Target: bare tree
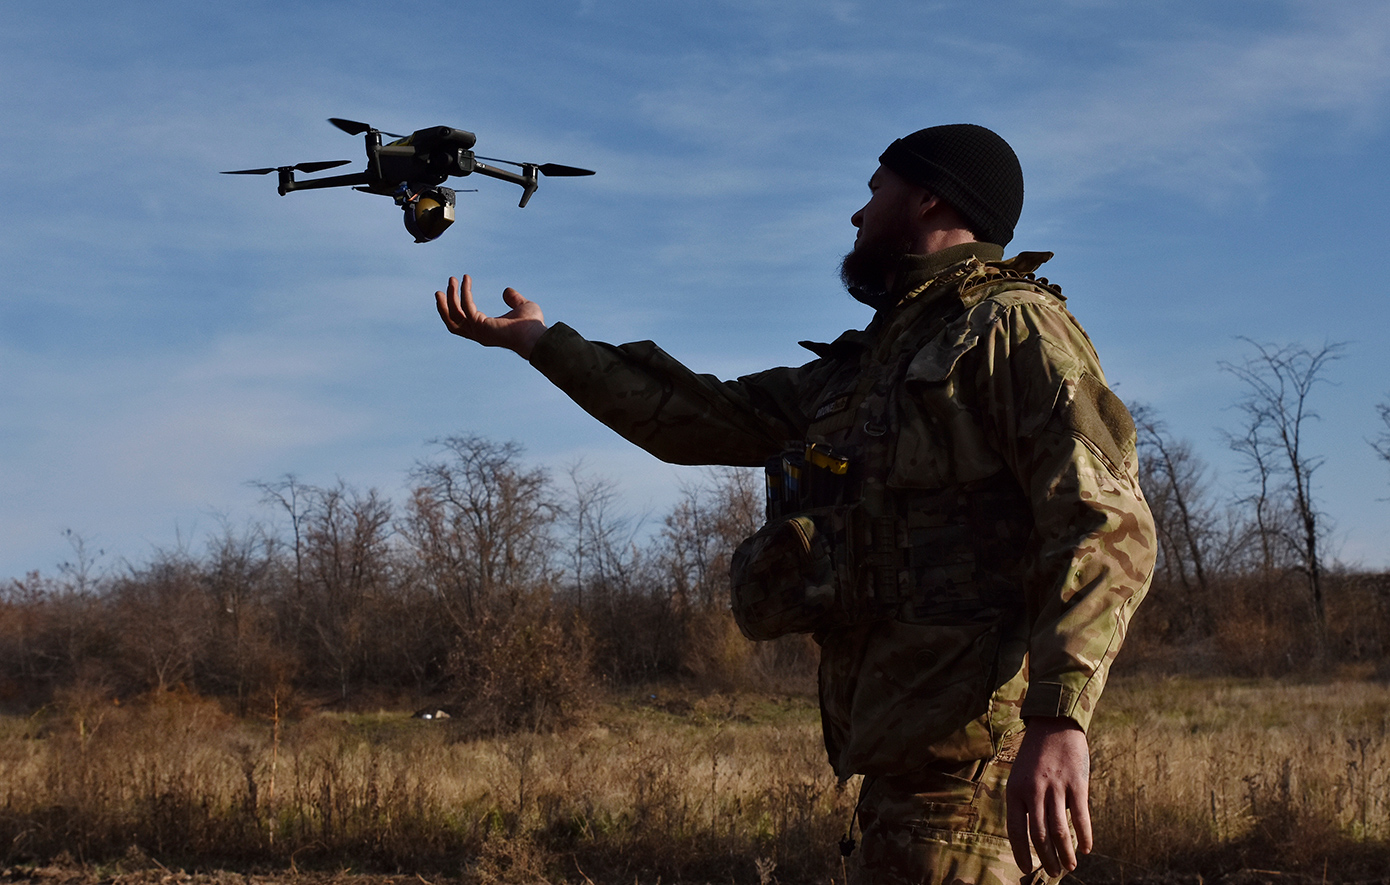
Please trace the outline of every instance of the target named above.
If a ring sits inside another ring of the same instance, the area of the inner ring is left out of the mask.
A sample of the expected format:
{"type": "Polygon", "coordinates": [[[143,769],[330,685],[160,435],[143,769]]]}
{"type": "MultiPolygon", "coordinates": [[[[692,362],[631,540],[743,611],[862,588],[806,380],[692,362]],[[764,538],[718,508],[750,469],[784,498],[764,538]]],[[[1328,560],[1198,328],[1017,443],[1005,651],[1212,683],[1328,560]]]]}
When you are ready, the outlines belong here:
{"type": "Polygon", "coordinates": [[[331,669],[342,695],[346,699],[353,681],[366,671],[366,653],[375,597],[390,591],[392,564],[390,543],[393,506],[374,489],[361,494],[341,482],[333,488],[299,487],[307,501],[303,524],[304,613],[302,617],[307,630],[301,640],[310,643],[310,664],[322,671],[331,669]]]}
{"type": "Polygon", "coordinates": [[[757,471],[736,468],[706,471],[705,483],[684,484],[682,498],[665,520],[663,556],[672,591],[685,604],[707,609],[721,608],[727,604],[729,563],[733,551],[744,538],[756,531],[763,519],[764,499],[757,471]]]}
{"type": "Polygon", "coordinates": [[[105,585],[104,574],[98,569],[98,562],[106,554],[103,549],[91,550],[83,536],[69,528],[62,532],[73,552],[73,560],[65,560],[58,564],[58,571],[64,578],[71,593],[81,596],[101,593],[105,585]]]}
{"type": "Polygon", "coordinates": [[[108,666],[92,666],[91,661],[107,652],[111,643],[111,630],[104,595],[109,589],[110,577],[104,575],[94,587],[93,582],[50,578],[34,570],[23,578],[10,580],[0,593],[5,616],[2,632],[4,673],[10,690],[33,699],[46,700],[57,686],[95,677],[100,682],[107,682],[108,666]]]}
{"type": "Polygon", "coordinates": [[[1377,414],[1385,427],[1370,443],[1379,457],[1390,464],[1390,400],[1376,405],[1377,414]]]}
{"type": "Polygon", "coordinates": [[[209,645],[201,652],[202,663],[200,680],[224,693],[231,692],[235,697],[239,715],[246,715],[251,695],[258,689],[282,682],[288,669],[291,650],[279,648],[272,631],[272,608],[268,603],[273,584],[276,542],[260,525],[254,525],[240,532],[225,522],[221,534],[209,538],[207,558],[201,568],[203,588],[212,602],[213,621],[209,645]]]}
{"type": "Polygon", "coordinates": [[[104,550],[92,551],[81,535],[67,528],[63,533],[73,550],[74,559],[57,565],[61,578],[48,582],[35,573],[29,582],[43,603],[44,638],[39,645],[43,657],[48,659],[45,668],[59,679],[104,683],[108,679],[103,667],[94,667],[91,662],[110,649],[110,627],[105,616],[105,606],[113,581],[109,570],[97,566],[104,550]]]}
{"type": "Polygon", "coordinates": [[[460,629],[472,625],[496,605],[515,606],[527,590],[546,577],[551,546],[550,530],[559,508],[552,498],[548,476],[543,469],[524,469],[519,463],[521,447],[513,442],[499,444],[476,436],[456,436],[435,442],[445,457],[419,463],[410,474],[416,485],[402,528],[420,561],[422,576],[444,602],[445,610],[460,629]]]}
{"type": "Polygon", "coordinates": [[[313,489],[300,482],[294,474],[287,474],[275,483],[258,481],[250,484],[262,492],[262,503],[281,506],[289,517],[291,529],[291,548],[293,553],[295,598],[301,597],[303,591],[304,569],[303,561],[304,545],[304,524],[306,516],[307,499],[313,489]]]}
{"type": "Polygon", "coordinates": [[[1219,516],[1208,495],[1207,466],[1195,453],[1189,441],[1173,439],[1166,426],[1149,407],[1137,406],[1133,411],[1138,437],[1141,483],[1145,489],[1155,521],[1160,547],[1159,569],[1170,589],[1181,588],[1183,599],[1179,609],[1185,627],[1193,627],[1208,634],[1213,626],[1209,577],[1212,555],[1219,557],[1219,516]]]}
{"type": "MultiPolygon", "coordinates": [[[[1226,434],[1228,446],[1246,461],[1243,471],[1252,490],[1237,502],[1248,508],[1248,517],[1243,535],[1247,551],[1252,544],[1258,549],[1258,556],[1251,566],[1255,571],[1268,576],[1295,566],[1288,540],[1294,536],[1293,514],[1284,484],[1277,476],[1280,465],[1277,454],[1266,442],[1264,423],[1253,419],[1241,435],[1226,434]]],[[[1248,552],[1242,559],[1247,563],[1252,562],[1248,552]]]]}
{"type": "Polygon", "coordinates": [[[1319,633],[1326,627],[1321,541],[1327,530],[1314,495],[1313,476],[1326,459],[1309,453],[1305,437],[1308,422],[1318,417],[1311,408],[1310,397],[1330,362],[1341,358],[1345,343],[1325,343],[1315,351],[1298,344],[1277,346],[1244,339],[1257,353],[1240,364],[1222,362],[1220,366],[1240,380],[1247,390],[1236,406],[1246,419],[1242,435],[1227,437],[1232,449],[1244,456],[1258,492],[1252,497],[1266,565],[1273,565],[1277,557],[1276,544],[1282,544],[1292,556],[1295,567],[1305,576],[1319,633]],[[1279,518],[1285,507],[1290,517],[1288,521],[1279,518]]]}
{"type": "Polygon", "coordinates": [[[135,687],[161,692],[189,682],[193,676],[198,653],[207,644],[210,633],[210,602],[200,586],[200,565],[180,550],[162,553],[147,567],[132,570],[115,581],[108,600],[108,614],[115,628],[115,649],[120,669],[126,670],[135,687]]]}
{"type": "Polygon", "coordinates": [[[630,584],[639,556],[636,539],[642,520],[631,518],[619,510],[620,495],[618,487],[610,478],[589,474],[581,461],[567,467],[566,474],[569,481],[561,514],[564,533],[564,548],[569,582],[573,588],[573,602],[577,610],[588,616],[588,610],[597,607],[612,607],[616,591],[630,584]]]}

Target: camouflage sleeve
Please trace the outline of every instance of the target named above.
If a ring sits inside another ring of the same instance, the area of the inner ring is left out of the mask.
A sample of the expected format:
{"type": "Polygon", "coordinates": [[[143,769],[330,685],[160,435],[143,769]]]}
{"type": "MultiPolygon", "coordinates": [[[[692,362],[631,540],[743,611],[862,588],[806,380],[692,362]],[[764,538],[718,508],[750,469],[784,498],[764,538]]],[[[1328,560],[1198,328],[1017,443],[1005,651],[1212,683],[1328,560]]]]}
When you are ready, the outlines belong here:
{"type": "Polygon", "coordinates": [[[588,340],[559,322],[545,332],[530,355],[532,365],[594,417],[630,441],[663,460],[679,464],[762,466],[770,456],[782,451],[787,441],[803,437],[808,421],[803,403],[806,375],[815,372],[814,363],[798,369],[774,369],[728,382],[693,372],[649,341],[617,346],[588,340]]]}
{"type": "Polygon", "coordinates": [[[1139,485],[1134,426],[1126,408],[1108,387],[1089,339],[1064,307],[1050,298],[1030,293],[1004,299],[987,331],[983,330],[974,369],[982,421],[1032,502],[1035,527],[1026,592],[1030,629],[1028,693],[1022,707],[1022,716],[1067,716],[1086,729],[1132,615],[1148,588],[1156,555],[1155,526],[1139,485]]]}

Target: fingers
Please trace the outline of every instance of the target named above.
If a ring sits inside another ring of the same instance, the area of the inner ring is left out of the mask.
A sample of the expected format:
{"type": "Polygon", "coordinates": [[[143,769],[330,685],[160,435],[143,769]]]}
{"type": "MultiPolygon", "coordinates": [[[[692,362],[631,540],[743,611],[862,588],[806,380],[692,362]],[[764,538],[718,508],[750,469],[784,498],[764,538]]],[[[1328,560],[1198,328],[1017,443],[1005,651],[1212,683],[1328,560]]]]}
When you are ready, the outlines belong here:
{"type": "Polygon", "coordinates": [[[1092,837],[1088,806],[1089,754],[1084,731],[1071,720],[1063,718],[1035,717],[1029,721],[1009,778],[1006,792],[1008,833],[1015,860],[1023,870],[1032,870],[1031,849],[1036,849],[1038,861],[1049,876],[1059,876],[1076,868],[1078,848],[1083,855],[1091,850],[1092,837]],[[1077,833],[1073,842],[1072,825],[1077,833]]]}
{"type": "Polygon", "coordinates": [[[516,290],[513,288],[509,287],[504,290],[502,298],[508,307],[514,310],[518,309],[523,305],[530,302],[516,290]]]}
{"type": "Polygon", "coordinates": [[[458,334],[458,312],[456,308],[456,291],[457,281],[451,277],[447,287],[447,291],[436,291],[435,295],[437,310],[442,320],[451,333],[458,334]]]}
{"type": "Polygon", "coordinates": [[[1057,876],[1076,868],[1076,857],[1068,824],[1067,807],[1061,793],[1036,797],[1032,802],[1010,795],[1007,808],[1007,829],[1015,862],[1022,870],[1029,871],[1034,868],[1034,851],[1038,862],[1050,876],[1057,876]]]}
{"type": "Polygon", "coordinates": [[[1071,822],[1076,835],[1077,845],[1077,852],[1082,855],[1089,854],[1093,847],[1093,837],[1091,820],[1089,816],[1088,782],[1083,782],[1075,795],[1069,797],[1069,806],[1071,810],[1071,822]]]}
{"type": "Polygon", "coordinates": [[[1007,794],[1007,831],[1015,862],[1021,870],[1030,871],[1034,866],[1032,853],[1030,847],[1029,814],[1026,806],[1011,789],[1007,794]]]}
{"type": "Polygon", "coordinates": [[[1052,877],[1077,869],[1078,854],[1089,854],[1093,843],[1086,784],[1071,790],[1060,785],[1040,784],[1034,790],[1020,784],[1011,783],[1006,806],[1008,836],[1015,861],[1022,870],[1033,870],[1036,861],[1052,877]]]}
{"type": "MultiPolygon", "coordinates": [[[[1060,875],[1062,871],[1061,845],[1065,844],[1069,846],[1069,834],[1066,830],[1065,811],[1062,811],[1062,835],[1057,833],[1054,803],[1049,802],[1047,796],[1041,796],[1027,810],[1026,841],[1030,843],[1035,852],[1039,863],[1050,876],[1060,875]]],[[[1031,862],[1026,866],[1020,866],[1024,869],[1031,869],[1031,862]]]]}
{"type": "Polygon", "coordinates": [[[449,331],[457,335],[476,340],[477,329],[489,318],[479,310],[473,300],[471,290],[471,278],[465,274],[461,280],[451,276],[445,291],[436,291],[435,296],[438,313],[449,331]]]}
{"type": "Polygon", "coordinates": [[[463,319],[462,312],[458,299],[458,279],[450,277],[445,291],[435,291],[437,309],[441,318],[451,332],[458,333],[458,329],[463,319]]]}
{"type": "MultiPolygon", "coordinates": [[[[478,322],[487,318],[477,308],[472,296],[471,285],[471,277],[466,274],[462,277],[461,292],[461,299],[462,309],[469,322],[478,322]]],[[[451,283],[455,282],[452,277],[451,283]]],[[[455,286],[456,290],[460,287],[455,286]]]]}
{"type": "Polygon", "coordinates": [[[1076,869],[1076,860],[1064,796],[1060,793],[1054,793],[1045,798],[1039,830],[1042,834],[1041,842],[1035,834],[1034,843],[1044,869],[1053,876],[1076,869]]]}

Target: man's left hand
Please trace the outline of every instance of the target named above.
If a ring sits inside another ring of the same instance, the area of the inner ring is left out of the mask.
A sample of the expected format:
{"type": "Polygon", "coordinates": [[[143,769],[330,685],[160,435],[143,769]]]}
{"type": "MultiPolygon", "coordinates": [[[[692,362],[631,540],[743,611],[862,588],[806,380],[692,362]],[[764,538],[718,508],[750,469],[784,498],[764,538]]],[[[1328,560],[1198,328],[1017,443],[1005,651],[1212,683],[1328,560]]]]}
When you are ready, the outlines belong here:
{"type": "Polygon", "coordinates": [[[1033,867],[1030,842],[1048,876],[1058,877],[1077,868],[1077,854],[1088,854],[1093,846],[1088,801],[1090,761],[1086,735],[1077,723],[1066,717],[1029,717],[1026,731],[1007,784],[1007,828],[1015,859],[1021,869],[1029,872],[1033,867]],[[1075,829],[1075,847],[1070,827],[1075,829]]]}

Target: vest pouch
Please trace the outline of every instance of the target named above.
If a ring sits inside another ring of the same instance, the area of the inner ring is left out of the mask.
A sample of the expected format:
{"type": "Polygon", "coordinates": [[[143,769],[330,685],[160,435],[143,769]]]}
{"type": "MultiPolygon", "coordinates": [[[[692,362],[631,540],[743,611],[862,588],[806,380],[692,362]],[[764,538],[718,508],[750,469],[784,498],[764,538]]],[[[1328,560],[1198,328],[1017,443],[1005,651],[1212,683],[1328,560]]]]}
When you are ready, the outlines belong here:
{"type": "Polygon", "coordinates": [[[832,553],[835,546],[834,534],[843,532],[851,507],[827,507],[771,520],[736,548],[731,561],[731,610],[742,633],[751,640],[769,640],[791,633],[812,633],[844,621],[844,614],[838,602],[840,583],[832,553]]]}

